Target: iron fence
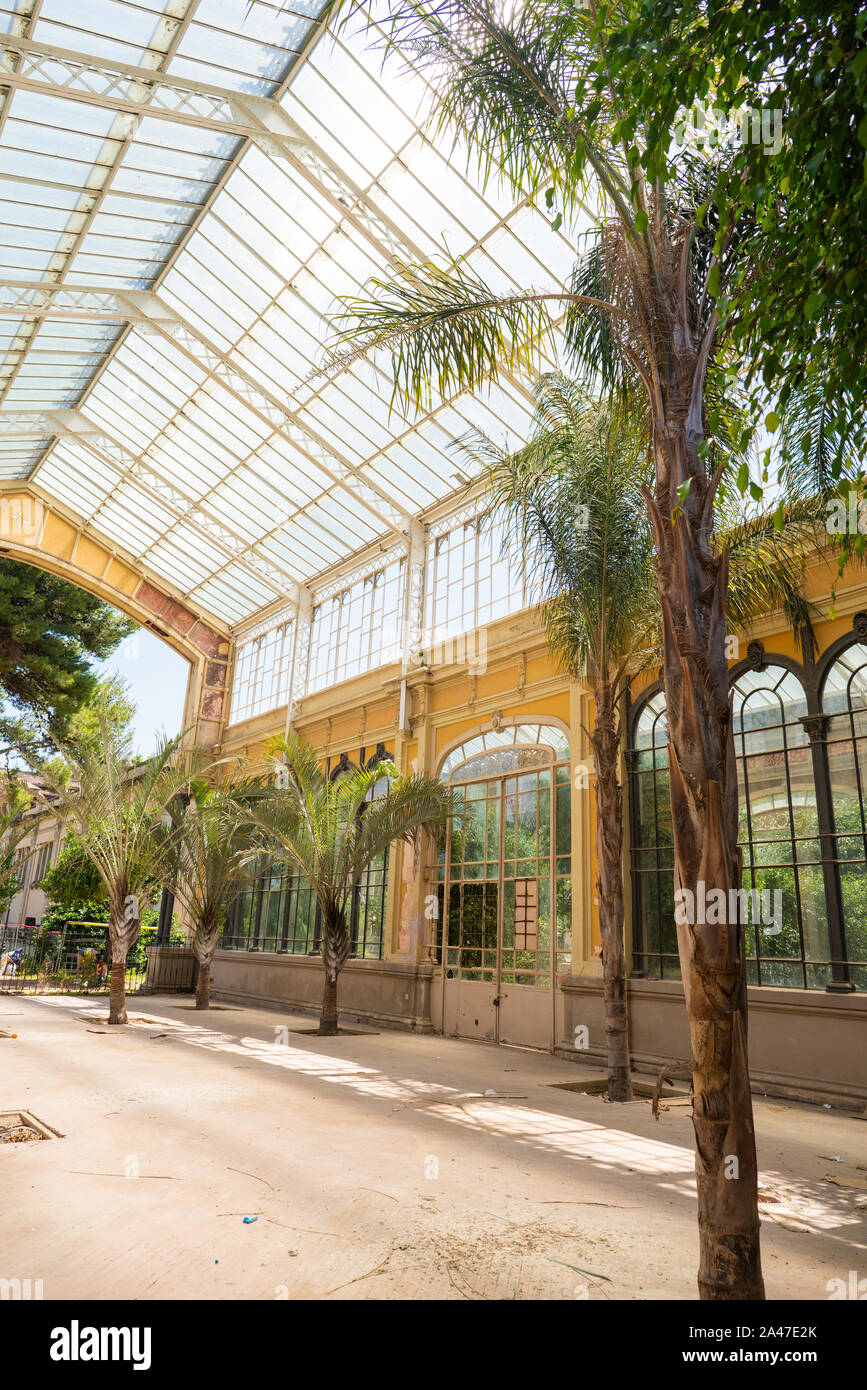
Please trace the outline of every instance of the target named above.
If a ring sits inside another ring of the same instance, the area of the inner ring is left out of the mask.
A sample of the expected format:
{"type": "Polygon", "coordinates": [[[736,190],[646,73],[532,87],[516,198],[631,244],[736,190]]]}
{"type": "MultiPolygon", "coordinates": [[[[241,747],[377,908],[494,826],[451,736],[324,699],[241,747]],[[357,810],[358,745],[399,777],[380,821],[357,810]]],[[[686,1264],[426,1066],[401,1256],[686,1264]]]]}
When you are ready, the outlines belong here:
{"type": "MultiPolygon", "coordinates": [[[[99,924],[69,925],[56,931],[44,931],[39,928],[14,926],[0,928],[0,993],[82,993],[109,993],[111,956],[107,927],[99,924]]],[[[136,992],[144,982],[146,971],[146,957],[133,949],[128,956],[125,986],[127,993],[136,992]]]]}
{"type": "Polygon", "coordinates": [[[198,961],[188,943],[184,939],[159,943],[148,943],[146,977],[142,986],[143,992],[164,993],[190,993],[195,990],[198,976],[198,961]]]}

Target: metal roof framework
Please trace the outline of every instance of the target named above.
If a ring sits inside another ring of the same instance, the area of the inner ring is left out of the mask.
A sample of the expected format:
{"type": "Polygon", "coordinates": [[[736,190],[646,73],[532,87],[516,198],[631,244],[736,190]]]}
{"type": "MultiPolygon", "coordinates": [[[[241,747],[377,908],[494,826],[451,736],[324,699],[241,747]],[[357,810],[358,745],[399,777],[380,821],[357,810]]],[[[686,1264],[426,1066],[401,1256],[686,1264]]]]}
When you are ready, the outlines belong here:
{"type": "Polygon", "coordinates": [[[514,445],[526,436],[532,406],[526,387],[510,377],[490,392],[435,402],[431,410],[405,418],[391,408],[392,382],[382,363],[362,359],[329,376],[317,374],[335,302],[399,259],[461,254],[493,284],[553,287],[566,280],[574,252],[574,228],[555,233],[542,212],[467,174],[463,153],[432,137],[428,123],[432,95],[419,75],[372,47],[370,36],[325,32],[316,0],[87,0],[0,0],[0,488],[31,484],[226,627],[243,629],[288,601],[296,605],[370,548],[417,544],[418,522],[460,489],[474,468],[462,458],[459,473],[451,445],[472,428],[514,445]]]}

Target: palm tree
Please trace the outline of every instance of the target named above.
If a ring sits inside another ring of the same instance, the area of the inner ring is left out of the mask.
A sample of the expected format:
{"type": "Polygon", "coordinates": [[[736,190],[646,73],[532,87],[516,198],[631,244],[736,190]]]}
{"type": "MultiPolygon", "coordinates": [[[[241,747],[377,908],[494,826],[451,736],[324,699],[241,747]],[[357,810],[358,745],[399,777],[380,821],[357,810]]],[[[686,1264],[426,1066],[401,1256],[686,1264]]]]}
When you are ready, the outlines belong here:
{"type": "Polygon", "coordinates": [[[255,879],[255,863],[250,857],[248,840],[243,832],[249,812],[248,797],[251,784],[230,778],[215,786],[202,776],[191,776],[184,796],[176,797],[168,806],[173,822],[174,874],[175,892],[192,932],[192,946],[199,965],[196,992],[196,1009],[208,1009],[210,1000],[210,969],[228,911],[237,898],[255,879]]]}
{"type": "Polygon", "coordinates": [[[251,805],[248,822],[257,842],[247,850],[250,860],[264,854],[311,887],[322,916],[322,952],[325,977],[319,1036],[336,1036],[338,1029],[337,987],[339,974],[350,954],[347,914],[354,888],[369,865],[395,841],[412,842],[422,827],[436,833],[457,810],[453,795],[440,781],[425,774],[399,775],[391,762],[380,762],[373,768],[349,771],[333,779],[323,769],[316,751],[296,735],[275,740],[271,747],[275,763],[275,785],[261,791],[251,805]],[[384,794],[373,795],[378,783],[386,781],[384,794]]]}
{"type": "MultiPolygon", "coordinates": [[[[709,467],[709,440],[716,428],[716,403],[726,395],[726,292],[741,272],[742,229],[712,195],[721,184],[708,156],[683,148],[664,168],[651,152],[628,97],[622,98],[606,54],[623,17],[624,6],[556,0],[392,0],[384,40],[407,53],[437,90],[439,126],[460,133],[485,174],[498,174],[523,198],[546,194],[558,226],[592,197],[598,213],[593,231],[577,244],[573,280],[539,287],[491,285],[465,262],[404,263],[371,283],[368,295],[345,303],[333,370],[378,347],[391,354],[396,397],[409,407],[496,379],[505,369],[526,369],[560,313],[570,362],[608,390],[640,392],[653,464],[653,485],[643,493],[654,530],[656,579],[662,618],[663,676],[668,710],[676,888],[721,890],[727,903],[738,882],[736,769],[725,646],[729,555],[714,540],[720,470],[709,467]]],[[[757,1166],[747,1059],[747,1004],[744,923],[679,925],[679,950],[692,1046],[700,1244],[699,1291],[703,1299],[763,1299],[757,1200],[757,1166]],[[726,1160],[737,1156],[739,1180],[726,1181],[726,1160]]]]}
{"type": "Polygon", "coordinates": [[[651,530],[639,490],[647,475],[646,450],[640,438],[641,422],[612,402],[600,404],[579,384],[556,372],[542,377],[535,387],[535,414],[531,441],[514,454],[499,451],[488,441],[476,440],[470,451],[489,468],[492,515],[506,516],[506,536],[523,560],[525,573],[540,601],[550,649],[571,676],[588,680],[593,690],[595,713],[589,736],[595,759],[596,840],[609,1100],[632,1100],[623,926],[621,740],[621,705],[629,672],[640,669],[656,649],[657,610],[652,600],[651,530]]]}
{"type": "MultiPolygon", "coordinates": [[[[594,695],[594,723],[589,735],[596,763],[596,840],[609,1100],[626,1101],[632,1099],[624,950],[623,839],[622,789],[619,772],[622,737],[622,704],[629,680],[659,658],[660,615],[652,563],[653,533],[641,498],[652,469],[641,412],[610,397],[600,401],[576,381],[556,371],[536,383],[533,431],[529,444],[511,454],[477,435],[462,448],[488,469],[492,514],[505,517],[507,539],[520,556],[531,587],[540,600],[550,648],[569,674],[589,681],[594,695]]],[[[805,541],[815,532],[814,509],[791,500],[786,524],[781,531],[769,516],[735,521],[736,495],[726,488],[722,510],[732,521],[723,536],[731,552],[729,615],[741,628],[758,614],[782,605],[796,628],[809,626],[809,609],[800,595],[805,541]]],[[[738,449],[725,449],[732,473],[741,461],[738,449]]]]}
{"type": "Polygon", "coordinates": [[[160,741],[152,757],[135,763],[131,731],[98,713],[100,740],[88,739],[79,748],[61,747],[65,773],[49,775],[42,769],[48,792],[34,788],[35,795],[46,807],[70,825],[80,845],[102,880],[109,903],[109,937],[111,957],[109,1024],[127,1024],[125,992],[126,957],[141,932],[141,905],[170,875],[172,844],[165,825],[169,806],[185,779],[175,764],[175,756],[183,735],[160,741]]]}

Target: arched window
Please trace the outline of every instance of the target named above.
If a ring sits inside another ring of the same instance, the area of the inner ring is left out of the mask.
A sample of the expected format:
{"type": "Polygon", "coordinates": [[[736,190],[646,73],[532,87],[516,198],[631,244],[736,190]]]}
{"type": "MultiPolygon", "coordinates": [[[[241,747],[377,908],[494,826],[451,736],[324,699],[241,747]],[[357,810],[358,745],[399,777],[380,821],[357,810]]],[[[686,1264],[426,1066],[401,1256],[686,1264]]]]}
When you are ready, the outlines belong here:
{"type": "MultiPolygon", "coordinates": [[[[742,887],[749,893],[746,927],[748,978],[754,984],[815,989],[833,985],[838,975],[829,908],[828,862],[823,861],[821,807],[817,793],[817,755],[806,730],[810,723],[806,693],[797,676],[781,663],[769,662],[757,670],[747,669],[733,681],[733,722],[739,793],[739,842],[743,863],[742,887]]],[[[633,717],[630,762],[633,892],[633,953],[635,973],[650,978],[679,976],[673,901],[673,849],[668,777],[667,726],[663,692],[656,691],[639,705],[633,717]]],[[[832,784],[833,799],[841,798],[840,821],[853,826],[848,847],[860,846],[858,869],[851,854],[851,901],[845,914],[863,922],[856,909],[860,887],[867,893],[867,846],[855,754],[857,710],[862,709],[863,733],[867,740],[867,669],[863,669],[858,696],[837,665],[827,679],[839,713],[837,785],[832,784]]],[[[864,958],[863,928],[859,937],[862,962],[864,958]]],[[[859,663],[867,667],[867,649],[859,663]]]]}
{"type": "MultiPolygon", "coordinates": [[[[349,924],[351,957],[382,959],[387,907],[388,870],[390,850],[387,846],[365,869],[355,886],[352,899],[349,924]]],[[[365,805],[388,792],[388,781],[384,776],[370,790],[365,799],[365,805]]],[[[375,755],[367,763],[368,768],[375,767],[380,761],[389,761],[391,756],[383,751],[375,755]]]]}
{"type": "Polygon", "coordinates": [[[830,948],[812,753],[803,720],[807,713],[806,695],[798,678],[782,665],[768,664],[763,669],[745,671],[733,684],[734,735],[738,768],[739,804],[739,841],[743,857],[743,888],[761,893],[759,912],[749,911],[746,926],[748,977],[751,983],[802,988],[823,988],[830,980],[830,948]]]}
{"type": "Polygon", "coordinates": [[[669,794],[668,733],[664,694],[659,690],[642,703],[634,719],[631,754],[631,808],[633,904],[633,973],[648,978],[681,978],[674,919],[673,842],[669,794]]]}
{"type": "Polygon", "coordinates": [[[571,837],[569,743],[566,734],[554,725],[514,723],[477,734],[449,752],[440,768],[441,779],[459,787],[465,799],[465,815],[450,826],[440,855],[439,922],[445,921],[445,977],[452,979],[550,989],[557,970],[568,967],[571,957],[571,837]]]}
{"type": "Polygon", "coordinates": [[[849,979],[859,989],[867,989],[867,822],[864,803],[867,778],[867,646],[855,643],[844,651],[829,669],[822,689],[822,710],[827,715],[826,744],[834,834],[834,868],[838,876],[841,899],[843,948],[849,963],[849,979]]]}

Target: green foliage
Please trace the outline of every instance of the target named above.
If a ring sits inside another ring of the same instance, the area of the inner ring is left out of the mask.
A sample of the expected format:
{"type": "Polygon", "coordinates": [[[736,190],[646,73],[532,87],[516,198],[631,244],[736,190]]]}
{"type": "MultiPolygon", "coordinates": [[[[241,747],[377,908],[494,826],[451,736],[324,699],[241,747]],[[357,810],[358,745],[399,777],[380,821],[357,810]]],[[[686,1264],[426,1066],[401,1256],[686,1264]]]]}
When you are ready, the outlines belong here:
{"type": "Polygon", "coordinates": [[[698,106],[779,114],[779,140],[758,140],[755,125],[736,144],[724,179],[715,186],[713,199],[750,223],[740,272],[727,291],[735,346],[750,369],[758,398],[767,391],[778,396],[782,417],[806,385],[813,396],[828,462],[839,471],[849,451],[863,447],[867,389],[867,317],[863,287],[864,224],[867,219],[867,10],[846,0],[765,0],[753,5],[716,0],[698,7],[690,0],[643,0],[614,8],[618,18],[608,43],[611,79],[646,136],[645,168],[668,169],[678,114],[698,106]]]}
{"type": "Polygon", "coordinates": [[[0,556],[0,691],[5,699],[0,719],[0,736],[6,744],[36,743],[47,749],[51,737],[68,737],[72,719],[93,694],[98,682],[89,662],[107,658],[136,624],[85,591],[48,572],[0,556]]]}
{"type": "Polygon", "coordinates": [[[399,775],[392,763],[382,762],[369,769],[353,769],[334,780],[323,770],[317,751],[295,735],[273,741],[271,748],[276,784],[249,791],[247,823],[255,839],[246,852],[250,860],[264,854],[308,883],[326,917],[345,913],[357,881],[393,841],[412,842],[422,826],[435,832],[457,811],[457,800],[439,780],[425,774],[399,775]],[[384,794],[372,795],[381,782],[386,784],[384,794]]]}
{"type": "Polygon", "coordinates": [[[538,346],[551,334],[550,307],[571,299],[561,292],[532,294],[498,294],[465,262],[430,263],[394,267],[390,280],[372,278],[366,289],[377,297],[346,298],[339,319],[341,334],[330,365],[344,367],[373,348],[390,350],[395,367],[393,400],[432,407],[438,396],[445,398],[458,389],[476,390],[504,368],[528,371],[536,364],[538,346]]]}
{"type": "MultiPolygon", "coordinates": [[[[510,455],[478,434],[463,442],[462,449],[487,470],[494,508],[506,513],[510,543],[517,550],[532,588],[542,600],[550,647],[568,669],[593,681],[598,674],[611,681],[615,699],[622,693],[623,682],[659,656],[659,608],[652,562],[653,538],[643,496],[653,481],[642,411],[632,396],[596,399],[577,382],[557,372],[541,378],[534,388],[536,407],[530,442],[510,455]]],[[[732,439],[734,422],[723,413],[713,460],[724,469],[718,503],[722,526],[715,543],[729,550],[728,614],[732,628],[744,628],[758,615],[782,606],[795,630],[809,634],[812,608],[802,597],[803,554],[823,541],[812,499],[783,493],[786,508],[782,528],[766,513],[748,517],[733,485],[743,456],[732,439]]]]}
{"type": "MultiPolygon", "coordinates": [[[[80,904],[82,900],[103,903],[107,914],[107,895],[102,878],[80,842],[73,833],[67,832],[64,843],[55,863],[45,874],[42,880],[42,890],[51,907],[60,910],[80,904]]],[[[95,920],[104,920],[100,917],[95,920]]]]}
{"type": "Polygon", "coordinates": [[[0,813],[0,914],[7,911],[18,891],[18,873],[17,852],[21,841],[30,831],[32,827],[17,820],[18,813],[14,809],[0,813]]]}
{"type": "MultiPolygon", "coordinates": [[[[770,467],[811,453],[819,429],[821,471],[834,477],[852,466],[864,437],[867,360],[862,279],[867,88],[863,12],[843,3],[692,4],[690,0],[578,5],[572,0],[391,0],[378,32],[428,77],[438,98],[433,124],[459,141],[485,177],[501,176],[517,197],[545,195],[557,228],[584,203],[596,212],[593,229],[577,242],[570,286],[488,283],[474,266],[452,259],[398,267],[343,307],[332,365],[380,347],[390,355],[397,399],[408,409],[528,364],[561,315],[570,368],[607,392],[641,391],[646,410],[657,422],[682,340],[705,341],[685,429],[711,477],[714,447],[728,428],[728,447],[741,449],[741,492],[762,501],[770,467]],[[694,102],[782,110],[782,142],[682,143],[678,118],[694,102]],[[761,479],[752,471],[748,452],[762,418],[775,440],[761,479]]],[[[691,479],[659,477],[664,511],[700,507],[691,479]]],[[[347,6],[345,22],[371,22],[371,7],[361,0],[347,6]]]]}
{"type": "MultiPolygon", "coordinates": [[[[53,960],[62,940],[74,941],[77,947],[102,951],[107,943],[109,911],[107,901],[81,899],[71,900],[63,906],[55,903],[48,904],[32,947],[32,959],[37,964],[53,960]]],[[[146,948],[155,941],[158,929],[159,907],[152,902],[142,908],[142,926],[140,936],[126,955],[127,970],[143,972],[147,965],[146,948]]],[[[169,941],[179,944],[185,940],[185,934],[173,914],[169,941]]]]}
{"type": "Polygon", "coordinates": [[[98,681],[92,695],[76,712],[69,721],[68,742],[77,749],[97,748],[102,740],[102,721],[122,735],[128,728],[135,714],[135,706],[130,697],[127,683],[118,676],[112,676],[98,681]]]}
{"type": "Polygon", "coordinates": [[[536,406],[530,442],[511,455],[478,437],[466,448],[488,468],[489,490],[496,510],[505,512],[510,542],[520,555],[531,586],[542,600],[550,647],[569,671],[594,681],[611,681],[615,701],[621,695],[627,669],[656,651],[657,607],[652,562],[652,535],[642,492],[652,479],[640,413],[611,399],[598,401],[576,382],[557,372],[543,376],[534,388],[536,406]]]}
{"type": "MultiPolygon", "coordinates": [[[[74,897],[70,895],[64,902],[54,900],[47,902],[40,927],[40,932],[60,932],[65,928],[85,932],[86,928],[82,926],[70,926],[70,924],[91,923],[109,923],[109,908],[107,899],[101,898],[74,897]]],[[[99,939],[104,939],[104,931],[99,939]]]]}
{"type": "Polygon", "coordinates": [[[251,808],[261,791],[261,783],[233,775],[214,785],[202,776],[192,775],[189,781],[186,794],[171,801],[168,808],[173,822],[171,837],[172,879],[193,933],[193,944],[200,961],[210,962],[228,911],[242,893],[249,889],[256,876],[257,862],[251,855],[249,838],[244,833],[251,808]]]}
{"type": "Polygon", "coordinates": [[[172,842],[164,821],[169,806],[188,780],[176,757],[182,736],[161,740],[153,756],[136,765],[132,755],[132,739],[129,730],[112,724],[101,711],[97,716],[101,739],[63,750],[66,777],[50,777],[42,770],[50,793],[36,793],[48,810],[64,819],[100,879],[113,910],[111,920],[114,957],[122,959],[139,934],[140,918],[125,915],[124,905],[129,896],[145,903],[157,889],[172,879],[172,842]]]}

